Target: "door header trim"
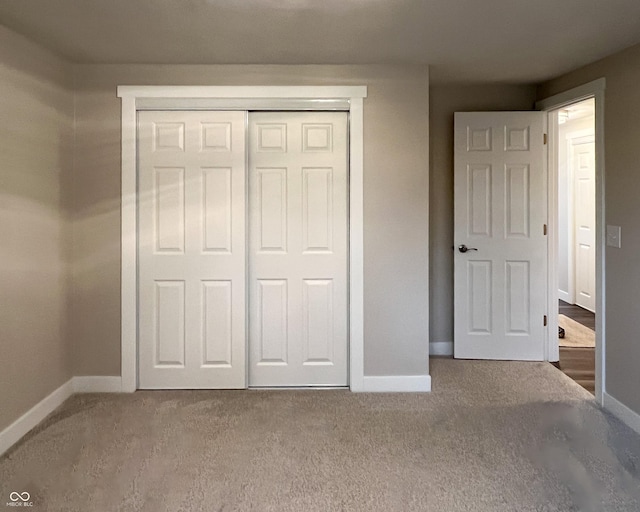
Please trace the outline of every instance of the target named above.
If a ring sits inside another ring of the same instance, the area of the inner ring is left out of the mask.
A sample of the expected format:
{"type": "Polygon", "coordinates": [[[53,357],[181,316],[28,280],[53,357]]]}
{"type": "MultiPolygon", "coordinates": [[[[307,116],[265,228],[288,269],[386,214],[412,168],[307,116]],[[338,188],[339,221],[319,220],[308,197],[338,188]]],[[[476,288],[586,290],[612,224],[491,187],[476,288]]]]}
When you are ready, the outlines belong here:
{"type": "Polygon", "coordinates": [[[535,103],[536,110],[548,111],[570,105],[586,99],[593,98],[604,93],[606,86],[606,78],[600,78],[574,88],[540,100],[535,103]]]}
{"type": "Polygon", "coordinates": [[[328,99],[306,98],[308,99],[254,98],[247,99],[239,98],[136,98],[136,106],[138,111],[147,110],[197,110],[254,111],[350,111],[350,100],[338,98],[328,99]]]}
{"type": "Polygon", "coordinates": [[[123,98],[213,98],[220,99],[224,98],[237,99],[334,99],[339,98],[346,99],[363,98],[367,97],[367,86],[361,86],[138,86],[122,85],[117,87],[117,96],[123,98]]]}

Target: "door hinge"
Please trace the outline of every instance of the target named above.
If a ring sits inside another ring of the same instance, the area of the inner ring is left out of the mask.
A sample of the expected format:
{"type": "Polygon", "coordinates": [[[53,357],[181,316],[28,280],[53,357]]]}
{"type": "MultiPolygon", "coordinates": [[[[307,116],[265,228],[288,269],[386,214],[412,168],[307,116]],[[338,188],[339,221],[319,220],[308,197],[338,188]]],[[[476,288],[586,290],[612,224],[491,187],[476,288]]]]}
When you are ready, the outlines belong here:
{"type": "Polygon", "coordinates": [[[543,135],[543,144],[546,145],[548,141],[548,136],[545,132],[543,135]]]}
{"type": "Polygon", "coordinates": [[[544,224],[543,227],[543,233],[546,237],[547,233],[547,224],[544,224]]]}
{"type": "Polygon", "coordinates": [[[547,324],[547,315],[544,315],[543,324],[546,328],[547,324]]]}

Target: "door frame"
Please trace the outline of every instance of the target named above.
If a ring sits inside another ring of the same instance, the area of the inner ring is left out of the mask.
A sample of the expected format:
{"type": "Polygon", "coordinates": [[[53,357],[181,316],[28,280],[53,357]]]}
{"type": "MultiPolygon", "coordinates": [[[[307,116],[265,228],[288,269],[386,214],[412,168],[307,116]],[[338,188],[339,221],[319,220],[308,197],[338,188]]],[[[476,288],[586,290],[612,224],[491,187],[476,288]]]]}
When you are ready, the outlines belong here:
{"type": "Polygon", "coordinates": [[[363,100],[367,95],[367,86],[123,86],[117,86],[117,95],[121,100],[121,298],[121,376],[123,392],[134,392],[138,386],[137,358],[138,350],[138,316],[137,249],[138,241],[137,206],[137,112],[143,110],[273,110],[345,111],[349,113],[348,135],[349,139],[349,258],[348,298],[349,306],[349,386],[352,391],[364,391],[364,329],[363,202],[364,144],[363,135],[363,100]]]}
{"type": "MultiPolygon", "coordinates": [[[[558,155],[557,138],[557,110],[586,99],[595,98],[595,107],[596,211],[596,327],[595,370],[595,398],[601,405],[605,391],[606,366],[605,311],[606,302],[605,293],[605,239],[605,175],[604,104],[606,84],[605,78],[601,78],[536,102],[536,109],[547,112],[549,117],[548,186],[548,199],[549,203],[548,214],[549,229],[548,258],[548,299],[549,311],[556,311],[558,302],[558,264],[557,260],[558,242],[558,178],[557,159],[558,155]]],[[[545,351],[547,361],[559,361],[559,348],[556,336],[550,335],[558,330],[558,314],[550,314],[547,341],[545,351]]]]}

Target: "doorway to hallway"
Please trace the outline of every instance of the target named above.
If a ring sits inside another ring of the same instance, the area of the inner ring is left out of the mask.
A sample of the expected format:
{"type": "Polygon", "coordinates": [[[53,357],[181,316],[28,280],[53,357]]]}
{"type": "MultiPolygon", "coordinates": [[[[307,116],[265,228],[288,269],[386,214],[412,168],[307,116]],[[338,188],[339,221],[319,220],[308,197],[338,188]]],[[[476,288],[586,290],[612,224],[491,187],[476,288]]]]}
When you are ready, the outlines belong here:
{"type": "Polygon", "coordinates": [[[558,199],[557,204],[558,229],[557,234],[558,320],[559,368],[575,381],[593,393],[595,389],[596,235],[596,211],[595,100],[590,98],[557,109],[550,118],[554,125],[554,155],[557,178],[558,199]]]}

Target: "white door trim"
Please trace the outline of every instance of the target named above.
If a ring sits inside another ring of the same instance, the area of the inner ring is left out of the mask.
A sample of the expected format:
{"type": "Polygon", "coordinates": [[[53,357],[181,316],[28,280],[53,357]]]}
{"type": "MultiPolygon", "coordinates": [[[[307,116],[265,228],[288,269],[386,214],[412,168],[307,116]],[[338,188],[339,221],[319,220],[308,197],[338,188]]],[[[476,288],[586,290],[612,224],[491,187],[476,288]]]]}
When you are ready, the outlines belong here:
{"type": "MultiPolygon", "coordinates": [[[[595,396],[599,404],[603,404],[603,395],[606,391],[605,384],[605,320],[605,280],[605,183],[604,102],[606,83],[604,77],[536,102],[537,109],[549,112],[550,116],[555,115],[552,111],[589,98],[595,98],[595,140],[596,162],[596,347],[595,396]]],[[[553,308],[558,302],[557,269],[557,252],[558,214],[556,205],[558,200],[557,181],[558,177],[557,166],[557,147],[551,146],[549,153],[549,243],[548,266],[549,292],[548,303],[553,308]]],[[[549,336],[546,349],[549,361],[557,361],[559,357],[559,350],[556,336],[549,336]]],[[[557,332],[557,315],[550,315],[549,333],[557,332]]],[[[549,132],[549,140],[553,143],[556,134],[549,132]]],[[[550,117],[550,128],[555,125],[550,117]]]]}
{"type": "Polygon", "coordinates": [[[174,98],[176,108],[186,105],[190,99],[198,102],[197,108],[206,108],[206,100],[211,99],[211,109],[262,109],[273,99],[274,108],[303,108],[307,110],[326,110],[328,101],[332,109],[341,104],[350,113],[349,130],[349,362],[349,382],[352,391],[364,391],[363,266],[363,100],[368,94],[365,86],[117,86],[117,96],[121,98],[122,117],[121,146],[122,156],[121,171],[121,372],[123,393],[137,390],[137,193],[137,110],[153,108],[153,99],[158,100],[158,107],[168,109],[174,98]]]}

